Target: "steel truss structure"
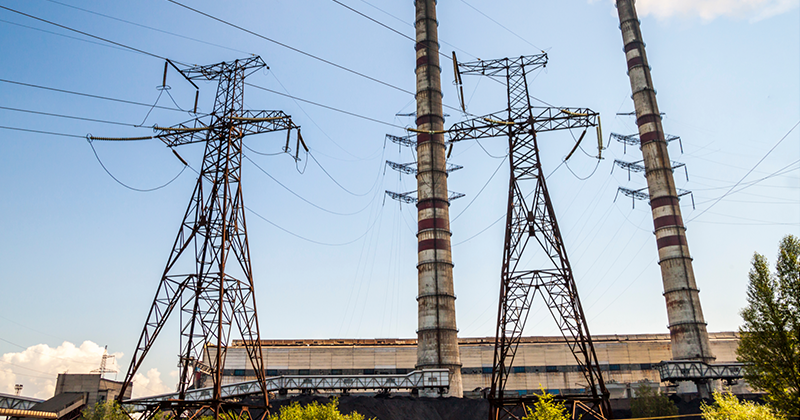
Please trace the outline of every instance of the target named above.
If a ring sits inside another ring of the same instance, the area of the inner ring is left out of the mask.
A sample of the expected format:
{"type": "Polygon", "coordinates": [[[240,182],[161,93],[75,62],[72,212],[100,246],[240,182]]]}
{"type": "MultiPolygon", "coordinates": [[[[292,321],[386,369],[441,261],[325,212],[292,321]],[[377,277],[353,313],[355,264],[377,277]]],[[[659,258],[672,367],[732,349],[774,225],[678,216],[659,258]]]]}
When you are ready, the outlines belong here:
{"type": "Polygon", "coordinates": [[[261,347],[250,343],[259,343],[260,337],[241,183],[241,170],[243,138],[248,135],[287,130],[287,139],[292,129],[299,129],[283,111],[249,111],[244,109],[244,80],[250,74],[267,66],[260,57],[256,56],[236,61],[178,69],[188,81],[197,80],[218,81],[214,109],[208,116],[170,127],[155,127],[156,136],[171,147],[200,142],[206,143],[201,171],[162,276],[119,395],[121,399],[171,314],[177,307],[181,320],[181,350],[179,363],[180,373],[177,391],[169,408],[178,412],[200,406],[210,408],[217,415],[228,406],[238,409],[242,408],[225,401],[222,389],[222,377],[227,347],[234,324],[243,341],[263,396],[263,410],[268,405],[261,347]],[[210,375],[213,383],[212,390],[203,401],[188,401],[187,396],[193,380],[200,371],[210,375]],[[201,363],[206,343],[221,349],[214,357],[201,363]]]}
{"type": "MultiPolygon", "coordinates": [[[[290,391],[312,392],[323,391],[336,391],[346,393],[352,391],[377,391],[385,393],[392,391],[408,390],[413,392],[425,389],[432,389],[441,394],[445,392],[449,386],[449,373],[447,369],[425,369],[402,375],[290,375],[265,378],[266,388],[268,392],[284,393],[290,391]]],[[[169,404],[177,397],[177,393],[172,393],[127,400],[122,403],[134,412],[145,412],[157,410],[165,404],[169,404]]],[[[231,399],[236,398],[243,398],[261,392],[261,386],[258,380],[222,385],[222,397],[231,399]]],[[[184,397],[186,401],[200,402],[207,401],[213,392],[213,388],[202,388],[188,391],[184,397]]]]}
{"type": "Polygon", "coordinates": [[[655,366],[659,373],[661,382],[672,382],[687,381],[704,382],[715,379],[723,380],[729,383],[734,383],[739,379],[743,378],[743,368],[747,365],[743,363],[720,363],[708,364],[700,361],[684,360],[671,360],[669,361],[663,361],[655,366]]]}
{"type": "MultiPolygon", "coordinates": [[[[620,192],[624,195],[632,198],[632,207],[636,208],[635,207],[635,200],[650,201],[650,196],[648,192],[647,193],[648,188],[646,187],[635,190],[630,189],[622,187],[618,187],[617,193],[615,195],[614,202],[615,202],[620,192]]],[[[692,191],[678,188],[676,189],[678,198],[683,196],[690,195],[692,201],[692,205],[694,209],[695,206],[694,198],[692,191]]]]}
{"type": "Polygon", "coordinates": [[[588,403],[595,417],[611,418],[608,395],[578,294],[573,275],[548,191],[540,161],[537,134],[543,132],[576,128],[597,127],[600,136],[598,113],[586,108],[533,107],[531,103],[526,76],[531,71],[547,65],[547,54],[457,64],[457,80],[463,75],[481,75],[503,79],[507,89],[508,109],[455,124],[448,131],[451,142],[498,137],[508,138],[510,178],[504,251],[491,388],[488,397],[493,407],[490,415],[492,419],[518,418],[525,406],[535,400],[536,396],[508,397],[504,392],[523,330],[536,293],[542,296],[586,379],[588,395],[572,396],[571,401],[588,403]],[[531,269],[524,266],[535,250],[543,250],[548,258],[550,267],[531,269]]]}
{"type": "Polygon", "coordinates": [[[0,408],[5,409],[11,409],[28,410],[37,404],[42,402],[45,400],[40,399],[15,395],[10,394],[0,393],[0,408]]]}

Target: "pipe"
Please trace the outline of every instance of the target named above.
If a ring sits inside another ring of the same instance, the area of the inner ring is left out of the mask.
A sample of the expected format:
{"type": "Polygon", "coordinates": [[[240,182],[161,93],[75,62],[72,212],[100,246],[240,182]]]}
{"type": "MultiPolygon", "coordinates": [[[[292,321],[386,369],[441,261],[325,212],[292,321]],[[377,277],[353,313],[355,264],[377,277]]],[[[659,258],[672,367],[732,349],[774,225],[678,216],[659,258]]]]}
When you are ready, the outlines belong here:
{"type": "Polygon", "coordinates": [[[29,410],[16,409],[0,408],[0,416],[17,417],[23,417],[45,419],[58,419],[58,414],[51,412],[29,410]]]}

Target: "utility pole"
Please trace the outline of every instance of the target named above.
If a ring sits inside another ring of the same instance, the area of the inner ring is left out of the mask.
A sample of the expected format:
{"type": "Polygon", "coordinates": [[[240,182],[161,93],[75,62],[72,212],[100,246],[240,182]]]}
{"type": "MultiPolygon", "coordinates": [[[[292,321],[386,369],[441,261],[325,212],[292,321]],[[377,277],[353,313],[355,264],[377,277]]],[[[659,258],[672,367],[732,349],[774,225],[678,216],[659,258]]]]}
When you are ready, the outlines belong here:
{"type": "MultiPolygon", "coordinates": [[[[667,140],[665,136],[641,31],[633,0],[616,0],[634,105],[654,225],[669,325],[673,360],[689,360],[711,363],[716,359],[712,354],[695,279],[679,203],[679,195],[673,178],[673,165],[669,158],[667,140]]],[[[698,380],[697,385],[701,396],[708,396],[708,384],[698,380]]],[[[679,384],[679,393],[691,392],[684,382],[679,384]]]]}
{"type": "Polygon", "coordinates": [[[120,401],[173,310],[178,308],[181,320],[181,349],[179,365],[178,399],[158,402],[150,411],[174,411],[177,418],[187,411],[198,412],[210,407],[217,417],[225,410],[243,408],[241,401],[225,401],[221,391],[227,346],[231,340],[231,328],[235,324],[245,346],[253,371],[246,374],[256,378],[263,393],[263,406],[251,406],[266,410],[268,406],[264,369],[245,216],[241,180],[241,168],[243,140],[246,135],[286,130],[288,136],[293,128],[298,130],[298,142],[302,141],[298,128],[283,111],[252,111],[244,109],[244,79],[250,74],[267,66],[259,56],[253,56],[242,60],[178,69],[182,75],[194,85],[193,80],[219,81],[213,111],[204,117],[171,127],[155,127],[157,135],[152,136],[165,142],[170,148],[191,143],[205,143],[205,150],[201,171],[165,268],[120,393],[120,401]],[[209,399],[185,400],[187,390],[194,386],[203,373],[211,377],[212,391],[209,399]]]}
{"type": "Polygon", "coordinates": [[[505,391],[519,343],[535,296],[541,295],[568,345],[585,380],[586,393],[561,396],[573,403],[573,412],[582,412],[600,419],[613,418],[599,363],[579,297],[573,274],[548,190],[539,154],[538,133],[579,128],[584,129],[572,151],[576,150],[589,127],[597,127],[599,157],[601,137],[599,114],[586,108],[532,107],[526,77],[528,73],[547,64],[547,54],[456,63],[456,80],[462,75],[477,75],[493,78],[506,86],[508,106],[505,110],[455,124],[448,131],[451,143],[467,140],[505,137],[508,143],[510,171],[505,236],[494,356],[490,391],[488,397],[491,405],[490,420],[514,418],[524,415],[526,406],[535,402],[537,397],[533,395],[507,396],[505,391]],[[538,250],[544,257],[535,259],[538,250]]]}
{"type": "Polygon", "coordinates": [[[450,370],[449,396],[462,397],[461,361],[458,347],[453,276],[445,143],[444,138],[444,119],[442,106],[441,71],[439,60],[438,25],[436,11],[436,0],[416,0],[416,105],[417,160],[418,220],[418,340],[416,369],[445,368],[450,370]]]}

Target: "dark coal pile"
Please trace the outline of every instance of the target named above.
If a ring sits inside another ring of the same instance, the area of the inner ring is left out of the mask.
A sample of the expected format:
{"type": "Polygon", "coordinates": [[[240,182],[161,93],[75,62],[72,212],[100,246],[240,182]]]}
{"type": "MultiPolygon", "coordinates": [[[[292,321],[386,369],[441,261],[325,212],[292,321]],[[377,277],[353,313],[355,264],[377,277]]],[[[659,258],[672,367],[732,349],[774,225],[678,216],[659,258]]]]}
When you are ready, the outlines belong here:
{"type": "MultiPolygon", "coordinates": [[[[488,401],[481,399],[443,398],[418,398],[406,396],[374,397],[358,396],[339,396],[339,408],[342,413],[348,414],[354,411],[364,415],[368,419],[374,418],[378,420],[488,420],[489,410],[488,401]]],[[[271,399],[272,413],[277,413],[281,406],[288,405],[297,400],[302,406],[316,401],[320,404],[326,404],[332,400],[328,397],[318,396],[300,396],[283,400],[271,399]]]]}

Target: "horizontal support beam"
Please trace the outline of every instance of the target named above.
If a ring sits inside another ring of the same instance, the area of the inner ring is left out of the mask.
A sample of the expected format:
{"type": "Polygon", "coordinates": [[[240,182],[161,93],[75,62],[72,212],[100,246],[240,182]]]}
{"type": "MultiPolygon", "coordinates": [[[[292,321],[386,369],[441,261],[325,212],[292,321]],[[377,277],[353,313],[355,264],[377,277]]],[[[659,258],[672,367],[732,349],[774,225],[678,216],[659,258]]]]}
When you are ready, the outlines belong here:
{"type": "MultiPolygon", "coordinates": [[[[266,378],[267,392],[275,392],[285,390],[325,390],[338,391],[361,390],[399,390],[403,389],[414,390],[426,389],[445,390],[449,387],[449,369],[424,369],[401,375],[289,375],[266,378]]],[[[239,382],[222,386],[221,397],[225,399],[260,393],[261,391],[258,381],[239,382]]],[[[150,406],[178,398],[178,392],[128,400],[122,402],[124,406],[136,412],[145,410],[150,406]]],[[[187,391],[184,401],[201,401],[213,399],[213,388],[209,387],[187,391]]]]}

